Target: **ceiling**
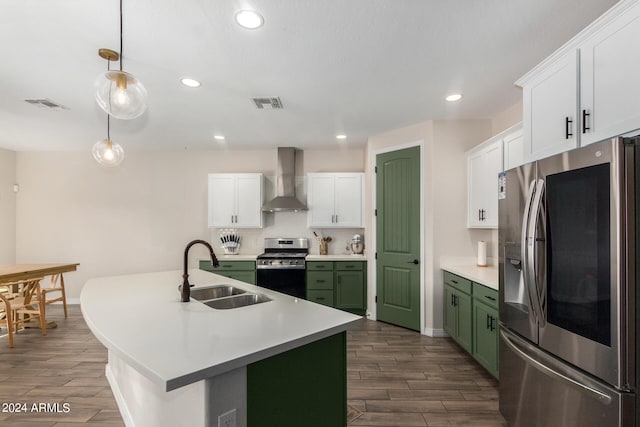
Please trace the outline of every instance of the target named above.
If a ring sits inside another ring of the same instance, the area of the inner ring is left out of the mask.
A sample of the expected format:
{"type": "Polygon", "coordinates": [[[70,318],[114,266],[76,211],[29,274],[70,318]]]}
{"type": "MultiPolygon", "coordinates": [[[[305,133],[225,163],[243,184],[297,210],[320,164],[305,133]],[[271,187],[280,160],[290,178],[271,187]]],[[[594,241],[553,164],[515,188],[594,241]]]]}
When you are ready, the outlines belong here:
{"type": "MultiPolygon", "coordinates": [[[[127,149],[193,149],[292,146],[303,148],[361,146],[370,135],[431,119],[489,118],[519,101],[522,92],[512,83],[615,3],[611,0],[135,0],[124,0],[124,70],[140,78],[149,93],[148,108],[144,115],[131,121],[111,120],[111,137],[127,149]],[[244,30],[232,20],[235,10],[252,7],[264,16],[264,26],[256,30],[244,30]],[[280,96],[284,110],[258,110],[249,98],[280,96]],[[184,87],[178,80],[185,75],[202,81],[201,88],[184,87]],[[460,91],[465,97],[457,103],[444,102],[445,95],[460,91]],[[213,134],[225,134],[225,142],[214,142],[213,134]],[[348,135],[344,142],[335,141],[338,132],[348,135]]],[[[96,54],[99,48],[119,49],[119,0],[3,0],[0,4],[0,34],[3,56],[0,68],[0,148],[15,150],[90,150],[94,142],[106,138],[106,116],[94,101],[94,80],[106,70],[107,63],[96,54]],[[39,108],[23,100],[45,97],[67,108],[63,109],[39,108]]]]}

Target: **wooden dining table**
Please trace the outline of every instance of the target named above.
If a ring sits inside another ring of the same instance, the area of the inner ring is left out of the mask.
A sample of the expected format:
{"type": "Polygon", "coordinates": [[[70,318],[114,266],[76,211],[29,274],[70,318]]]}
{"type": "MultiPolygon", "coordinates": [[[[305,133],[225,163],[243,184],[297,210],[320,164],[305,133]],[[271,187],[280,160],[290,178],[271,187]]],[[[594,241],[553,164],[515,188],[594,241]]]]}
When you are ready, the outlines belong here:
{"type": "Polygon", "coordinates": [[[0,265],[0,283],[4,283],[41,277],[67,272],[76,271],[79,263],[72,263],[70,264],[22,264],[0,265]]]}
{"type": "MultiPolygon", "coordinates": [[[[22,264],[0,265],[0,285],[7,283],[59,274],[69,272],[76,271],[79,263],[68,263],[66,264],[22,264]]],[[[47,328],[51,328],[56,327],[56,323],[47,321],[47,328]]],[[[39,327],[35,323],[30,326],[39,327]]]]}

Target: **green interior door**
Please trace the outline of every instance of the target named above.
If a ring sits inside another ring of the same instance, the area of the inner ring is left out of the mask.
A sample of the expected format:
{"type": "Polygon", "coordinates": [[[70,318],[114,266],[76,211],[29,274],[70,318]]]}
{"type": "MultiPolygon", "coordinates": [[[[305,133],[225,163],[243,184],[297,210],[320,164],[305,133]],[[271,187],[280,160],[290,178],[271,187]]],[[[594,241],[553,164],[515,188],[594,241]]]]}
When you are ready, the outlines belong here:
{"type": "Polygon", "coordinates": [[[377,318],[382,321],[420,331],[420,213],[420,147],[410,148],[377,155],[376,160],[376,241],[377,263],[376,279],[377,287],[377,318]]]}

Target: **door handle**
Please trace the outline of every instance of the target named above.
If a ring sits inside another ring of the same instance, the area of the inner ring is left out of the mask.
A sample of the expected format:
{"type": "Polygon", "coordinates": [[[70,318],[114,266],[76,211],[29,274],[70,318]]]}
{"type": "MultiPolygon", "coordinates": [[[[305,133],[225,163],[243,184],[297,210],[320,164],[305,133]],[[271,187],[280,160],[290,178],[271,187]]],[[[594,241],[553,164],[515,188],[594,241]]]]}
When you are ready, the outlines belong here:
{"type": "Polygon", "coordinates": [[[417,259],[415,259],[411,261],[406,262],[408,263],[417,265],[418,263],[419,265],[419,260],[417,259]]]}

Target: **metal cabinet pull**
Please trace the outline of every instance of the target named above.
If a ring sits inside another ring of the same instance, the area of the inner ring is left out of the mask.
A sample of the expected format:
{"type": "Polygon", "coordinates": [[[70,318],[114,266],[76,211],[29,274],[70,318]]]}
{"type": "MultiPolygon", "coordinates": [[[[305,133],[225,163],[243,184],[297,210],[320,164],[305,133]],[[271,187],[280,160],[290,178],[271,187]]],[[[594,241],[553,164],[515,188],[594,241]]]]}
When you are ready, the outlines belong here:
{"type": "Polygon", "coordinates": [[[336,213],[335,218],[335,222],[338,223],[338,216],[336,213]]]}
{"type": "MultiPolygon", "coordinates": [[[[419,260],[417,259],[415,259],[411,261],[406,262],[408,263],[417,265],[418,263],[419,265],[419,260]]],[[[454,283],[456,283],[455,281],[454,283]]]]}
{"type": "Polygon", "coordinates": [[[574,123],[573,122],[573,119],[572,121],[568,115],[566,118],[565,116],[565,139],[571,139],[569,138],[573,136],[573,133],[570,133],[570,124],[574,123]]]}
{"type": "Polygon", "coordinates": [[[583,134],[587,133],[588,130],[590,130],[590,127],[587,127],[586,121],[587,123],[587,118],[590,117],[590,113],[588,113],[586,109],[583,109],[582,112],[582,132],[583,134]]]}
{"type": "Polygon", "coordinates": [[[496,301],[496,298],[486,295],[484,297],[492,301],[496,301]]]}
{"type": "Polygon", "coordinates": [[[316,280],[317,283],[324,283],[327,281],[325,280],[316,280]]]}

